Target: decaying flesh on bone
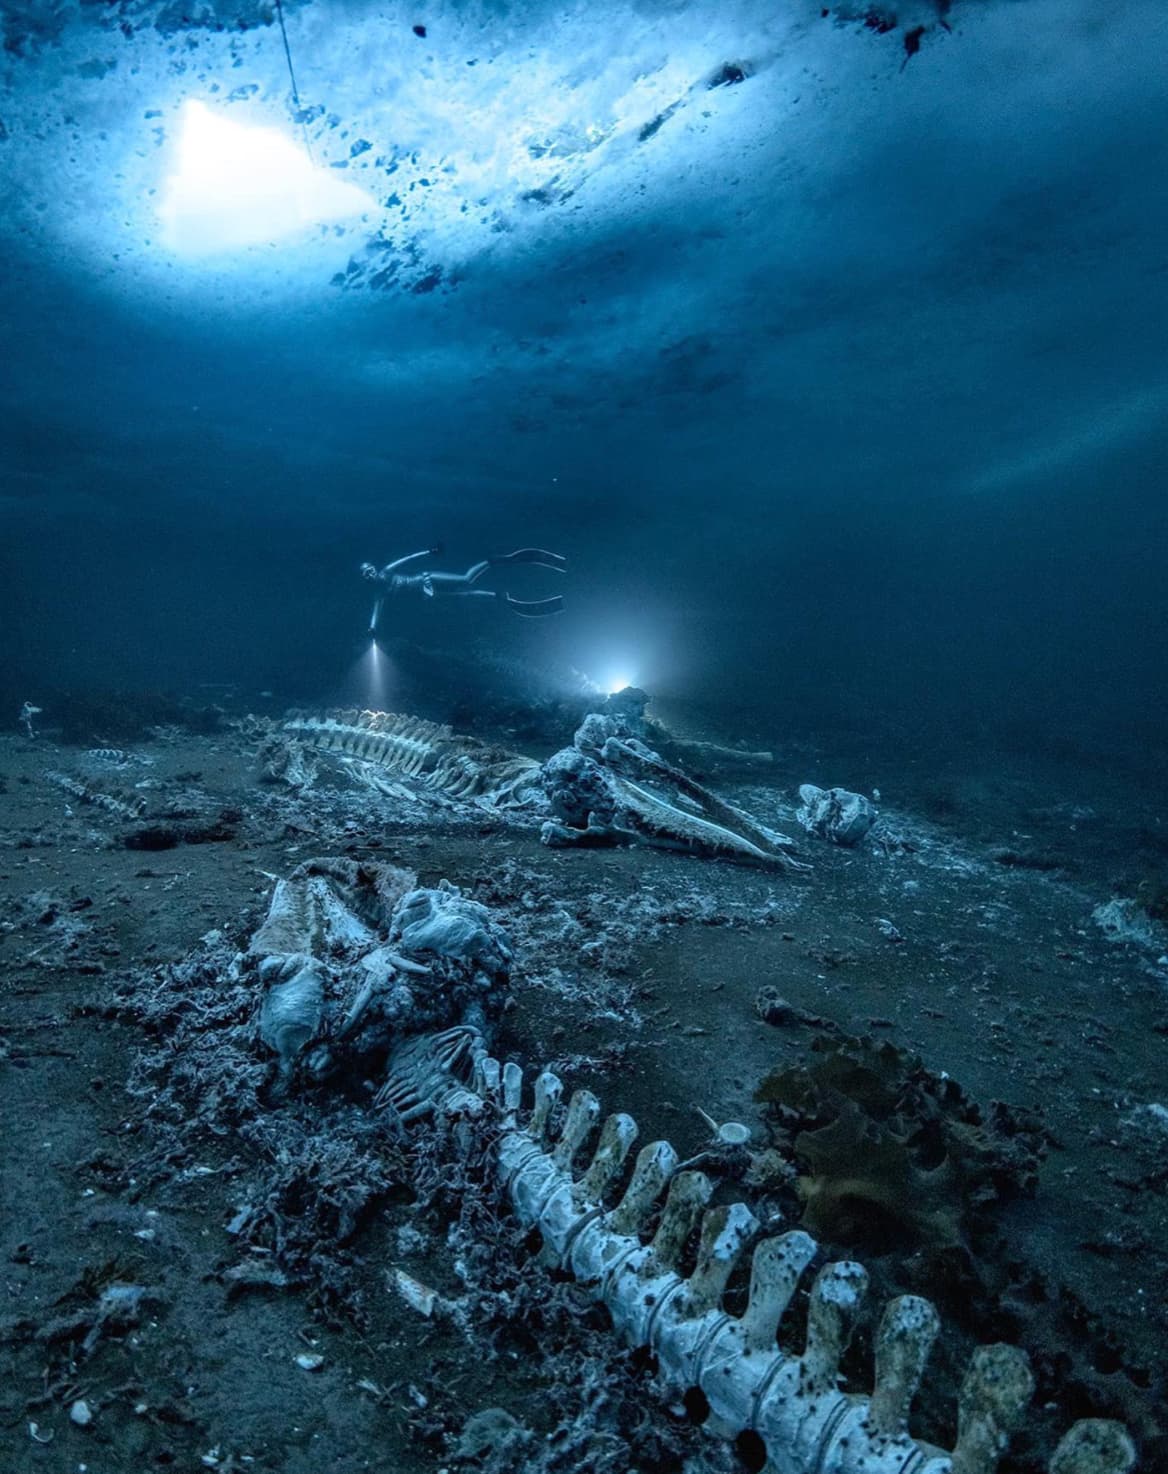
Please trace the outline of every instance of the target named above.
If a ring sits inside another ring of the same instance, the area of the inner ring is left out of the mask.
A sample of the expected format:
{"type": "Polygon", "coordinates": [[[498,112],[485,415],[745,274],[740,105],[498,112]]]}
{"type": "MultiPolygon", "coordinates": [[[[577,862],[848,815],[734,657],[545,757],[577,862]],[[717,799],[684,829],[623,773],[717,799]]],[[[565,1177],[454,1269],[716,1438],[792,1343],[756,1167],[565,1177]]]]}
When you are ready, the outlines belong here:
{"type": "Polygon", "coordinates": [[[485,1028],[499,1013],[505,1000],[511,957],[510,941],[486,908],[445,883],[434,889],[417,887],[414,874],[381,862],[322,859],[307,861],[277,883],[266,918],[249,945],[247,956],[263,989],[260,1017],[261,1040],[276,1053],[285,1083],[300,1065],[314,1078],[325,1078],[344,1062],[383,1059],[391,1044],[410,1034],[462,1022],[485,1028]]]}

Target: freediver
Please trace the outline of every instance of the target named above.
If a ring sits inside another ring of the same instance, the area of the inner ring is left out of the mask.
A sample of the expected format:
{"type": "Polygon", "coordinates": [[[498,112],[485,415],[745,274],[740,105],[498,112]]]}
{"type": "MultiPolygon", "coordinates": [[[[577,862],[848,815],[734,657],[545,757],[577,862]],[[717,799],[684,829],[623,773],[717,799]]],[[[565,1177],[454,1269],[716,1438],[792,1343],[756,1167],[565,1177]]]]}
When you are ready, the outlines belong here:
{"type": "Polygon", "coordinates": [[[400,570],[422,558],[440,556],[444,550],[440,545],[397,559],[380,569],[368,562],[361,564],[361,575],[381,586],[374,608],[369,629],[376,635],[385,594],[419,589],[426,597],[469,596],[503,600],[510,609],[523,617],[540,617],[562,612],[564,599],[558,595],[534,601],[515,600],[509,593],[474,587],[479,579],[490,569],[502,566],[524,564],[547,568],[561,573],[566,570],[566,559],[561,555],[536,548],[521,548],[508,554],[487,558],[473,565],[463,573],[424,571],[403,574],[400,570]]]}

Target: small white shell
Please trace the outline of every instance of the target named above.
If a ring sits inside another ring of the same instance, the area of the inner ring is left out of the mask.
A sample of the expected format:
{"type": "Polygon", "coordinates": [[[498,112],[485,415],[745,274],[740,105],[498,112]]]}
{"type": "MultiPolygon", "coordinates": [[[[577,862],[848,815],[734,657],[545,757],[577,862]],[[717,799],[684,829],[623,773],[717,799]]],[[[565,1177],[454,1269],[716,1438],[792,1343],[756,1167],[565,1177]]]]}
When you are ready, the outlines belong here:
{"type": "Polygon", "coordinates": [[[296,1365],[306,1371],[318,1371],[324,1366],[325,1357],[318,1353],[301,1353],[295,1357],[296,1365]]]}
{"type": "Polygon", "coordinates": [[[734,1146],[743,1145],[751,1139],[753,1133],[750,1127],[740,1122],[730,1121],[719,1123],[700,1107],[696,1107],[698,1113],[710,1129],[714,1141],[723,1146],[734,1146]]]}

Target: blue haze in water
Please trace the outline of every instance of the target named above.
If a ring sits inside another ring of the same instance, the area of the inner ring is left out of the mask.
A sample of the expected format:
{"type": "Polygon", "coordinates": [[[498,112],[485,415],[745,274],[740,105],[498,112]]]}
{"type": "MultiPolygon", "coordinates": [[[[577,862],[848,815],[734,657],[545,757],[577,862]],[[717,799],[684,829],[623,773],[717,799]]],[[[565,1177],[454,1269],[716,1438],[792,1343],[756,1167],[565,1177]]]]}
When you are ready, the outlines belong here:
{"type": "MultiPolygon", "coordinates": [[[[862,777],[960,750],[981,765],[1018,751],[1153,782],[1163,772],[1168,452],[1168,136],[1158,4],[920,4],[920,49],[905,44],[910,16],[890,33],[808,5],[776,19],[753,5],[432,6],[423,38],[393,6],[376,34],[361,6],[299,7],[289,28],[308,124],[291,121],[284,56],[269,25],[184,29],[165,10],[127,37],[99,17],[9,17],[0,138],[5,272],[0,371],[2,710],[96,689],[198,691],[222,683],[294,703],[339,696],[362,649],[370,599],[356,569],[441,541],[451,568],[531,542],[569,555],[564,616],[528,623],[487,602],[393,604],[389,634],[452,655],[473,650],[604,683],[623,674],[661,698],[703,707],[724,734],[833,743],[864,757],[862,777]],[[190,100],[209,102],[242,126],[276,126],[373,201],[369,214],[292,239],[192,253],[157,220],[190,100]],[[184,37],[195,60],[180,74],[168,62],[184,37]]],[[[515,591],[534,598],[551,591],[535,577],[515,591]]]]}

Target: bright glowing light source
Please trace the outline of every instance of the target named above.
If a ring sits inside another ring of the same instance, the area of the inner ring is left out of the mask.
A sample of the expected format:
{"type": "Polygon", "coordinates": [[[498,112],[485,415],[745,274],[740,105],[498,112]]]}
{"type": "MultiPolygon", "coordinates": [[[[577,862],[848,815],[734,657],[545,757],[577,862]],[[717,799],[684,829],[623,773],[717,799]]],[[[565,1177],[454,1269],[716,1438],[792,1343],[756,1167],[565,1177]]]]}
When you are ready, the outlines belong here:
{"type": "Polygon", "coordinates": [[[619,675],[612,678],[606,682],[605,687],[607,694],[614,695],[634,684],[631,678],[624,675],[619,675]]]}
{"type": "Polygon", "coordinates": [[[274,128],[246,126],[214,113],[198,101],[184,103],[175,172],[168,177],[159,212],[168,246],[182,253],[207,254],[289,238],[312,226],[356,216],[370,209],[374,202],[363,191],[314,166],[306,152],[274,128]]]}

